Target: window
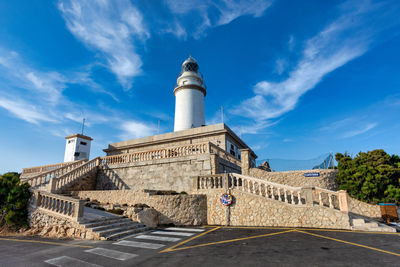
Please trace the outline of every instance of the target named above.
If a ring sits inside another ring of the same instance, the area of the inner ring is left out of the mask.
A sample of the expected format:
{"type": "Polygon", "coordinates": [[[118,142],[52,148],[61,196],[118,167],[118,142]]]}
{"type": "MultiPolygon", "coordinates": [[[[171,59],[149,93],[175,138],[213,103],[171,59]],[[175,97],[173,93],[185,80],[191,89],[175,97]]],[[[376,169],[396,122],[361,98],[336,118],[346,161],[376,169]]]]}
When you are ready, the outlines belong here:
{"type": "Polygon", "coordinates": [[[75,141],[73,140],[68,140],[68,143],[73,143],[75,141]]]}
{"type": "Polygon", "coordinates": [[[80,143],[81,145],[85,145],[86,147],[87,143],[88,142],[85,142],[81,141],[80,143]]]}
{"type": "Polygon", "coordinates": [[[80,153],[81,152],[75,152],[74,155],[75,157],[79,157],[80,153]]]}

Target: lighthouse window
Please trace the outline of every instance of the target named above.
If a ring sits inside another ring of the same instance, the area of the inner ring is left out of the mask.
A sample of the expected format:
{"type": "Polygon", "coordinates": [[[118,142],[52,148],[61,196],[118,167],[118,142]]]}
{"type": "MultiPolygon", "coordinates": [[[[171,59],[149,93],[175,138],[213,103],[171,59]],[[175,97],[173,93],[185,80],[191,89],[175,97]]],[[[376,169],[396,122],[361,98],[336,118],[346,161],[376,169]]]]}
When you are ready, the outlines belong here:
{"type": "Polygon", "coordinates": [[[86,147],[87,143],[82,141],[80,143],[81,145],[85,145],[86,147]]]}
{"type": "Polygon", "coordinates": [[[75,152],[74,155],[76,157],[78,157],[80,154],[80,152],[75,152]]]}
{"type": "Polygon", "coordinates": [[[75,141],[73,140],[69,140],[68,143],[73,143],[75,141]]]}

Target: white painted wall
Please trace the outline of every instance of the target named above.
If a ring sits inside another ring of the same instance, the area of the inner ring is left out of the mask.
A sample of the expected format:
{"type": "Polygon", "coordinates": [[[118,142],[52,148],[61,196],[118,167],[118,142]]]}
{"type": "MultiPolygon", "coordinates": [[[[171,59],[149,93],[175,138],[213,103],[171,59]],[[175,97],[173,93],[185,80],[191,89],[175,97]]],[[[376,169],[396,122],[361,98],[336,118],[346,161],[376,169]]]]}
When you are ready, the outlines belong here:
{"type": "Polygon", "coordinates": [[[185,88],[177,91],[175,95],[176,101],[175,106],[175,110],[174,131],[178,131],[202,126],[205,125],[204,100],[204,94],[200,90],[194,89],[189,89],[185,88]]]}
{"type": "Polygon", "coordinates": [[[66,145],[65,149],[64,162],[68,162],[85,159],[89,159],[90,155],[90,153],[91,141],[89,140],[78,137],[74,137],[66,139],[66,145]]]}

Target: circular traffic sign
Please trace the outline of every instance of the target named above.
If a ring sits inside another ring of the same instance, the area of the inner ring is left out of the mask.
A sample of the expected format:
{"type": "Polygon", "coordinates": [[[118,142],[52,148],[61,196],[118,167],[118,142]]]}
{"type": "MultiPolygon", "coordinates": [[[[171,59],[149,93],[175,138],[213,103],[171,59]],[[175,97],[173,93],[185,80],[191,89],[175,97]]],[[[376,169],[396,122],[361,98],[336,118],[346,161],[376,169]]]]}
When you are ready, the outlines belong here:
{"type": "Polygon", "coordinates": [[[232,204],[233,200],[233,196],[229,194],[225,193],[226,194],[222,194],[220,198],[221,203],[225,206],[228,206],[232,204]]]}

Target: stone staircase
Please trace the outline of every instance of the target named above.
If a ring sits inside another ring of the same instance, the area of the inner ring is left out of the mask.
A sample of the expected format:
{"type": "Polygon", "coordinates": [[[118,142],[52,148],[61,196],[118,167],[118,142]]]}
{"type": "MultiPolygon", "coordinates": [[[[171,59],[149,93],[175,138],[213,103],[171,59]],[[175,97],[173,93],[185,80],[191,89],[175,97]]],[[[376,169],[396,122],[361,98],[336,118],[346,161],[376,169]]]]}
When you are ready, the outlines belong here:
{"type": "Polygon", "coordinates": [[[384,224],[375,221],[369,220],[367,220],[363,218],[351,218],[351,224],[352,230],[361,231],[380,232],[396,232],[396,228],[388,226],[384,224]]]}
{"type": "Polygon", "coordinates": [[[88,230],[87,235],[93,235],[94,239],[103,240],[116,240],[130,235],[148,230],[149,228],[144,225],[138,223],[127,218],[118,216],[119,217],[112,217],[100,219],[89,221],[85,223],[80,224],[85,227],[86,230],[88,230]]]}

